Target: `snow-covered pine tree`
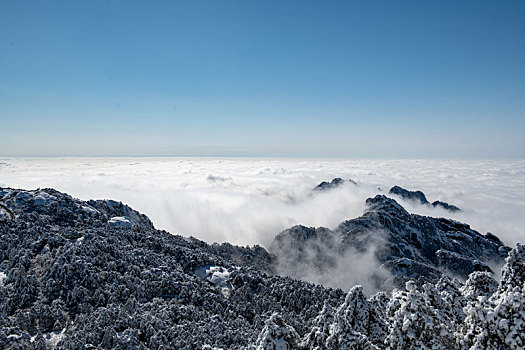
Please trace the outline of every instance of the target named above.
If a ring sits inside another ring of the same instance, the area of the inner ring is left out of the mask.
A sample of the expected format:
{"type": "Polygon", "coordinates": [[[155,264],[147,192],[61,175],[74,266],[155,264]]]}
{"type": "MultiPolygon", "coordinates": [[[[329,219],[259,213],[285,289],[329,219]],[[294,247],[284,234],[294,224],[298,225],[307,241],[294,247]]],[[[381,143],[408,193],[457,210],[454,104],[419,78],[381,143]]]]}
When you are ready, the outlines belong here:
{"type": "Polygon", "coordinates": [[[298,349],[300,340],[299,335],[292,326],[287,325],[281,316],[277,313],[273,313],[265,323],[265,325],[258,337],[256,348],[258,350],[289,350],[298,349]]]}
{"type": "Polygon", "coordinates": [[[455,325],[460,320],[456,318],[451,300],[447,298],[449,294],[445,292],[441,293],[437,286],[442,287],[439,283],[436,286],[429,283],[423,285],[423,295],[426,304],[433,312],[433,321],[439,329],[439,337],[440,343],[444,345],[446,349],[452,350],[457,348],[455,337],[455,325]]]}
{"type": "Polygon", "coordinates": [[[458,342],[463,348],[475,350],[480,349],[525,349],[525,245],[518,244],[515,249],[511,250],[502,269],[502,278],[497,288],[491,296],[490,295],[494,288],[494,281],[484,275],[477,273],[471,274],[463,289],[465,295],[468,301],[467,305],[464,309],[466,316],[463,328],[457,336],[458,342]]]}
{"type": "Polygon", "coordinates": [[[410,281],[406,283],[406,291],[394,291],[387,310],[387,315],[389,315],[389,333],[385,341],[387,348],[391,350],[412,349],[448,349],[441,339],[442,333],[442,328],[437,316],[435,308],[428,302],[428,297],[425,296],[423,292],[418,291],[414,281],[410,281]]]}
{"type": "Polygon", "coordinates": [[[516,248],[511,250],[502,269],[502,277],[497,289],[490,299],[494,309],[496,325],[497,335],[504,346],[513,349],[525,349],[525,343],[525,245],[517,244],[516,248]]]}
{"type": "Polygon", "coordinates": [[[309,333],[304,336],[302,341],[301,346],[306,349],[318,350],[325,349],[326,345],[326,341],[329,336],[330,327],[333,322],[334,314],[334,308],[326,301],[325,301],[322,309],[317,316],[314,321],[314,325],[309,333]]]}
{"type": "Polygon", "coordinates": [[[483,296],[490,297],[495,292],[498,287],[498,282],[493,278],[492,274],[488,272],[483,272],[477,271],[470,274],[467,280],[464,285],[459,289],[465,299],[469,301],[476,300],[478,297],[483,296]]]}
{"type": "Polygon", "coordinates": [[[441,300],[438,307],[438,312],[449,321],[450,330],[449,328],[450,334],[454,339],[455,343],[455,334],[460,326],[461,327],[465,319],[465,315],[463,309],[466,304],[466,300],[461,291],[462,283],[458,280],[454,278],[449,278],[448,276],[444,276],[435,284],[435,290],[439,293],[441,300]]]}
{"type": "Polygon", "coordinates": [[[379,292],[368,298],[369,310],[368,335],[369,340],[375,345],[379,347],[383,347],[385,338],[388,334],[388,325],[387,321],[386,312],[387,307],[390,300],[390,296],[385,292],[379,292]]]}
{"type": "Polygon", "coordinates": [[[371,343],[368,339],[369,305],[365,295],[361,286],[357,285],[352,288],[348,293],[343,304],[336,311],[333,322],[330,326],[330,334],[326,341],[326,349],[335,349],[339,350],[348,349],[376,349],[376,346],[371,343]]]}

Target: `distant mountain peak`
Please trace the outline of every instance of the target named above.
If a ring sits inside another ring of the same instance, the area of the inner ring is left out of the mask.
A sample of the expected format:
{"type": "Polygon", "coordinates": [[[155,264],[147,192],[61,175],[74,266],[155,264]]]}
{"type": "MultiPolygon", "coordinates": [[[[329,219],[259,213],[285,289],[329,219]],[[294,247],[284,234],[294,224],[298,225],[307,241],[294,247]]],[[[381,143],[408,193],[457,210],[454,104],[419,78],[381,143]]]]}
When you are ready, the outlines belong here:
{"type": "MultiPolygon", "coordinates": [[[[378,264],[392,273],[391,283],[400,287],[409,279],[418,279],[422,282],[427,281],[436,281],[443,275],[456,275],[465,278],[473,271],[492,271],[486,263],[502,263],[509,249],[493,234],[483,235],[472,229],[469,225],[445,218],[436,218],[411,214],[395,200],[381,194],[366,200],[368,208],[361,217],[344,221],[334,229],[297,226],[282,232],[276,236],[269,251],[276,256],[284,273],[297,277],[305,270],[316,270],[320,274],[329,273],[342,257],[351,252],[365,252],[373,248],[378,264]]],[[[377,285],[380,290],[388,285],[377,285]]]]}
{"type": "Polygon", "coordinates": [[[410,191],[403,188],[399,186],[395,185],[389,190],[389,194],[393,194],[397,195],[406,200],[411,200],[423,205],[431,205],[434,207],[440,207],[451,212],[456,212],[461,210],[458,207],[439,200],[434,201],[430,204],[425,195],[422,191],[410,191]]]}
{"type": "Polygon", "coordinates": [[[340,187],[346,183],[350,183],[356,185],[358,183],[351,179],[345,180],[341,178],[338,177],[333,179],[330,182],[324,181],[318,184],[313,190],[316,191],[324,191],[329,190],[340,187]]]}

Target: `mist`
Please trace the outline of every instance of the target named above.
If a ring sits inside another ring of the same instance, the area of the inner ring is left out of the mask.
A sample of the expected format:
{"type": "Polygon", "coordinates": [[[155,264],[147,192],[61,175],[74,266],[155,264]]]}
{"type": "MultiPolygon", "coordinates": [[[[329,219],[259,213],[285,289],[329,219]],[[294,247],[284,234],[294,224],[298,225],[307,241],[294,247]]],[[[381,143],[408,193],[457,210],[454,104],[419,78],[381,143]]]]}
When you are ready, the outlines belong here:
{"type": "Polygon", "coordinates": [[[279,237],[270,247],[270,252],[277,257],[276,270],[279,274],[329,287],[347,290],[358,284],[362,286],[367,294],[373,294],[381,290],[389,290],[392,286],[393,276],[390,271],[382,266],[376,253],[384,253],[387,234],[383,231],[372,230],[366,233],[367,240],[362,242],[359,247],[341,243],[340,233],[331,231],[325,228],[319,228],[313,232],[300,226],[292,228],[279,237]],[[292,237],[298,232],[300,236],[309,235],[309,239],[298,242],[292,237]]]}
{"type": "Polygon", "coordinates": [[[2,158],[0,162],[0,186],[29,189],[52,187],[81,199],[116,199],[129,205],[150,217],[156,227],[177,234],[196,237],[208,242],[229,242],[233,244],[269,246],[276,234],[296,224],[315,227],[321,226],[333,228],[343,221],[360,216],[365,210],[365,199],[380,193],[386,194],[391,186],[399,185],[410,190],[422,190],[430,201],[441,200],[460,207],[462,211],[455,213],[402,200],[393,195],[409,212],[433,216],[443,216],[470,224],[472,228],[483,233],[491,231],[509,245],[524,241],[525,213],[525,161],[361,160],[346,160],[211,158],[2,158]],[[348,183],[338,188],[319,193],[311,191],[319,182],[330,180],[335,177],[355,180],[359,185],[348,183]]]}

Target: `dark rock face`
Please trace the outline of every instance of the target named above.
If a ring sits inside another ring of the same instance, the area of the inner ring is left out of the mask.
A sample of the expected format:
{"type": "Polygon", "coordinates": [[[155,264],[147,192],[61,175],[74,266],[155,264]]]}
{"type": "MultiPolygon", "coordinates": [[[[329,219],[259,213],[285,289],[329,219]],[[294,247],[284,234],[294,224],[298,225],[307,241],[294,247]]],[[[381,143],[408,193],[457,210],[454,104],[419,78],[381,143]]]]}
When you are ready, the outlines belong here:
{"type": "Polygon", "coordinates": [[[410,191],[396,185],[389,190],[389,194],[395,194],[400,196],[404,199],[409,200],[413,200],[418,202],[421,204],[429,204],[429,203],[424,193],[420,191],[410,191]]]}
{"type": "Polygon", "coordinates": [[[316,191],[324,191],[333,189],[341,186],[346,182],[351,183],[355,185],[357,185],[357,183],[351,179],[345,180],[341,178],[335,178],[330,182],[328,182],[324,181],[317,185],[313,190],[316,191]]]}
{"type": "MultiPolygon", "coordinates": [[[[417,202],[423,205],[428,205],[430,204],[423,192],[419,191],[410,191],[398,186],[394,186],[389,190],[389,194],[394,194],[399,196],[406,200],[412,200],[417,202]]],[[[442,201],[437,200],[431,203],[432,207],[440,207],[451,212],[455,212],[460,211],[460,208],[442,201]]]]}
{"type": "Polygon", "coordinates": [[[277,235],[270,248],[270,252],[276,255],[277,259],[288,266],[294,266],[298,270],[309,268],[328,271],[333,261],[350,249],[364,251],[372,245],[376,247],[375,254],[379,262],[394,275],[394,285],[399,285],[410,279],[419,279],[423,281],[435,281],[446,273],[465,278],[473,271],[491,271],[487,263],[502,263],[508,250],[498,238],[491,234],[484,236],[472,229],[466,224],[443,218],[436,218],[410,214],[394,200],[381,195],[366,200],[369,207],[362,217],[343,222],[333,230],[325,228],[311,228],[296,226],[277,235]],[[328,257],[322,256],[322,252],[330,252],[328,257]]]}
{"type": "Polygon", "coordinates": [[[344,292],[270,274],[273,258],[261,247],[244,248],[225,244],[210,245],[193,238],[186,238],[155,229],[147,217],[118,202],[110,201],[81,201],[51,189],[31,191],[0,189],[0,202],[14,215],[0,220],[0,349],[84,349],[88,348],[119,349],[203,348],[207,346],[228,349],[244,348],[255,343],[266,319],[277,311],[301,334],[305,334],[325,302],[335,307],[344,300],[344,292]],[[134,225],[122,227],[107,224],[115,217],[126,218],[134,225]]]}
{"type": "Polygon", "coordinates": [[[445,202],[439,201],[435,201],[431,203],[433,207],[440,207],[449,211],[454,212],[460,211],[460,210],[457,206],[451,205],[445,202]]]}

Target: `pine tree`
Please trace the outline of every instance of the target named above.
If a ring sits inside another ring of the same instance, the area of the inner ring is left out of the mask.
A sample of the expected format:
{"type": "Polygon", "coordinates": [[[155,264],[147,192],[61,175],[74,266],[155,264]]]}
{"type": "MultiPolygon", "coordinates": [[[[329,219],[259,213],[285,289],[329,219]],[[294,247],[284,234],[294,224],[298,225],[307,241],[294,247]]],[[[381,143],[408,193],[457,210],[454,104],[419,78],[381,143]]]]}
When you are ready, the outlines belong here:
{"type": "Polygon", "coordinates": [[[337,310],[332,324],[329,331],[330,335],[326,341],[326,349],[336,349],[340,350],[347,349],[373,349],[377,348],[367,339],[370,308],[362,287],[358,285],[353,287],[348,293],[343,304],[337,310]]]}
{"type": "Polygon", "coordinates": [[[494,309],[497,335],[502,344],[512,349],[521,349],[525,348],[525,251],[525,245],[517,244],[516,248],[510,251],[505,264],[502,269],[502,277],[497,289],[490,299],[494,309]]]}
{"type": "Polygon", "coordinates": [[[466,349],[525,349],[525,245],[518,244],[516,248],[510,251],[502,270],[502,278],[497,288],[490,297],[491,292],[494,288],[494,282],[485,276],[477,273],[472,273],[463,290],[468,301],[467,305],[464,310],[466,315],[464,326],[457,336],[459,344],[466,349]]]}
{"type": "Polygon", "coordinates": [[[390,300],[390,296],[384,292],[379,292],[374,295],[368,299],[369,309],[368,337],[371,342],[375,345],[379,347],[384,346],[384,341],[388,334],[388,325],[387,321],[386,312],[387,307],[390,300]]]}
{"type": "Polygon", "coordinates": [[[293,327],[287,325],[281,316],[277,313],[273,313],[265,323],[265,325],[258,338],[256,348],[258,350],[290,350],[299,348],[299,336],[293,327]]]}
{"type": "Polygon", "coordinates": [[[389,322],[389,333],[385,341],[387,348],[392,350],[411,349],[447,349],[446,345],[442,342],[441,337],[443,336],[441,324],[434,307],[429,303],[428,298],[424,293],[417,290],[415,282],[411,281],[406,283],[406,292],[395,291],[389,305],[387,313],[390,317],[389,322]]]}
{"type": "Polygon", "coordinates": [[[334,314],[334,309],[326,300],[322,309],[318,315],[314,320],[314,325],[309,333],[306,334],[303,339],[301,344],[303,348],[315,350],[325,349],[326,345],[326,341],[330,334],[330,327],[333,322],[334,314]]]}

